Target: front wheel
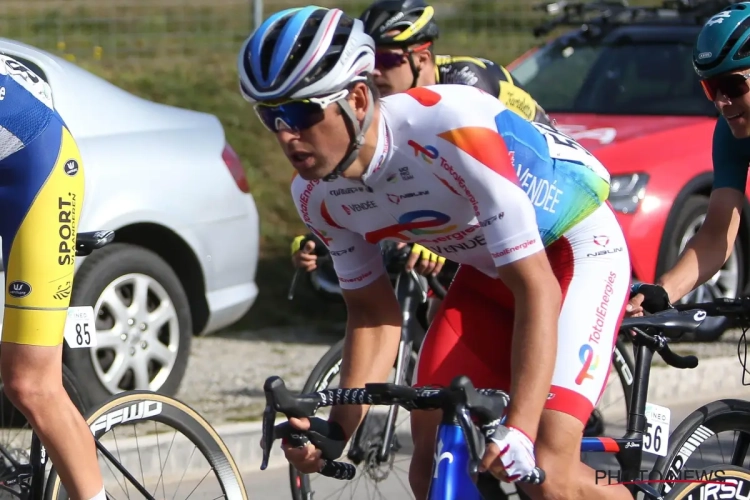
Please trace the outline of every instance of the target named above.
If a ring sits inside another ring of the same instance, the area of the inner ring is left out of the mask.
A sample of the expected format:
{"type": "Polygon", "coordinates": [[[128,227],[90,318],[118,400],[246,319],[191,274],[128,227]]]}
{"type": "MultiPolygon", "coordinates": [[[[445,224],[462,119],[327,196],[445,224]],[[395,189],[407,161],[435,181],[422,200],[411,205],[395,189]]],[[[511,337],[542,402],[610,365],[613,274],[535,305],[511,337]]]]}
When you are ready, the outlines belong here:
{"type": "MultiPolygon", "coordinates": [[[[206,420],[191,408],[177,400],[147,391],[131,391],[113,397],[87,415],[86,420],[96,440],[103,479],[108,498],[187,498],[195,495],[204,498],[217,498],[229,500],[248,500],[240,473],[224,442],[206,420]]],[[[45,500],[65,500],[69,498],[53,466],[43,495],[45,500]]]]}

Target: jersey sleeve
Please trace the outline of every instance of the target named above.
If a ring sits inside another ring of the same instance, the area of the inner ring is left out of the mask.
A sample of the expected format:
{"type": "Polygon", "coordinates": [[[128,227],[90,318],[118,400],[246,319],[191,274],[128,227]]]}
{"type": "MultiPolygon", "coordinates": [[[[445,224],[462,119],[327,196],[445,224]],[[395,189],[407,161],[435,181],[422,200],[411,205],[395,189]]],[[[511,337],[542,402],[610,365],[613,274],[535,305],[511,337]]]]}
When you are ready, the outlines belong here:
{"type": "Polygon", "coordinates": [[[750,144],[746,145],[734,137],[725,119],[721,116],[716,123],[713,137],[712,156],[714,177],[713,182],[713,189],[730,188],[745,192],[748,170],[750,163],[750,144]]]}
{"type": "Polygon", "coordinates": [[[510,112],[496,99],[484,93],[478,93],[474,96],[458,99],[452,97],[438,115],[437,132],[438,139],[436,145],[440,155],[440,168],[436,169],[438,177],[471,203],[478,222],[482,229],[488,249],[496,266],[500,267],[543,250],[544,246],[538,227],[535,210],[530,199],[520,186],[505,142],[498,131],[495,119],[499,114],[510,112]]]}
{"type": "Polygon", "coordinates": [[[296,176],[292,184],[292,194],[299,216],[305,224],[326,247],[331,255],[333,265],[342,289],[356,289],[364,287],[376,280],[385,270],[379,246],[368,242],[360,235],[340,225],[331,217],[326,206],[325,199],[326,185],[321,186],[321,181],[306,181],[296,176]]]}

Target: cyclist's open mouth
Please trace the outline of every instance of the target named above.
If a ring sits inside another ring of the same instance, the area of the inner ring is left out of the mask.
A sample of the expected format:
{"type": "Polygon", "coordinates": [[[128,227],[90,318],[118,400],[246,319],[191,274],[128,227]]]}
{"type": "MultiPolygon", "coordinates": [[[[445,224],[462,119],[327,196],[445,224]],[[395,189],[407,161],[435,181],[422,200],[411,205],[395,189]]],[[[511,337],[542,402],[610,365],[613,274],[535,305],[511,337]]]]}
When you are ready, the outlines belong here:
{"type": "Polygon", "coordinates": [[[289,161],[290,160],[295,168],[300,169],[304,169],[312,167],[314,163],[314,156],[310,153],[299,152],[295,153],[288,154],[289,161]]]}

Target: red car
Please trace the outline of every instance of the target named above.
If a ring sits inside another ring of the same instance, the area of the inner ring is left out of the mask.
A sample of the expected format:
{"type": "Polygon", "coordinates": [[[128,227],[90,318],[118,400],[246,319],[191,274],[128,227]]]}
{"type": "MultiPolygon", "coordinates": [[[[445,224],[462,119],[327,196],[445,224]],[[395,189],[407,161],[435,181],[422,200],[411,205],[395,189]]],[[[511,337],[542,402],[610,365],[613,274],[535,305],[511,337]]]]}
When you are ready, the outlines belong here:
{"type": "MultiPolygon", "coordinates": [[[[544,27],[568,24],[581,27],[528,52],[508,66],[514,77],[548,111],[560,130],[575,138],[601,160],[612,175],[610,201],[625,232],[631,254],[634,281],[651,282],[675,263],[679,253],[704,220],[712,182],[712,134],[719,113],[704,95],[692,66],[693,44],[705,20],[730,2],[708,1],[692,7],[648,12],[633,16],[634,7],[608,8],[612,16],[583,22],[567,11],[544,27]]],[[[716,297],[733,297],[744,292],[748,284],[748,251],[750,247],[750,205],[746,205],[734,252],[720,272],[684,300],[708,301],[716,297]]]]}

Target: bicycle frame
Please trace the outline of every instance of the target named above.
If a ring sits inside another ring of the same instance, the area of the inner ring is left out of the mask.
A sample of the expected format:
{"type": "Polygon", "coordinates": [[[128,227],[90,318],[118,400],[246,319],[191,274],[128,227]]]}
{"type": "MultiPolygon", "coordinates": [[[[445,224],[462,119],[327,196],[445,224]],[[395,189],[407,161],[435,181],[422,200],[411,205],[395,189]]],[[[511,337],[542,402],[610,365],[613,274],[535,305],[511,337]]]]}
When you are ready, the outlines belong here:
{"type": "MultiPolygon", "coordinates": [[[[422,294],[422,303],[427,297],[427,292],[419,289],[419,278],[414,271],[409,272],[401,271],[396,279],[395,289],[399,304],[401,304],[401,340],[398,345],[398,353],[396,359],[396,375],[393,383],[401,385],[406,383],[406,374],[409,367],[409,358],[414,344],[413,323],[416,311],[420,303],[417,299],[418,294],[422,294]]],[[[391,451],[391,443],[393,439],[393,432],[398,414],[399,406],[391,406],[388,410],[383,437],[383,441],[378,452],[378,461],[386,462],[391,451]]]]}
{"type": "MultiPolygon", "coordinates": [[[[436,449],[428,500],[483,500],[476,482],[476,464],[471,464],[467,441],[455,415],[444,414],[437,432],[436,449]]],[[[641,472],[643,436],[646,425],[645,411],[651,364],[654,352],[645,345],[637,345],[634,388],[625,436],[621,438],[601,437],[582,438],[581,452],[613,453],[622,470],[617,480],[622,483],[643,479],[641,472]]],[[[662,498],[656,489],[646,484],[625,484],[635,499],[638,491],[645,493],[645,500],[658,500],[662,498]]]]}

